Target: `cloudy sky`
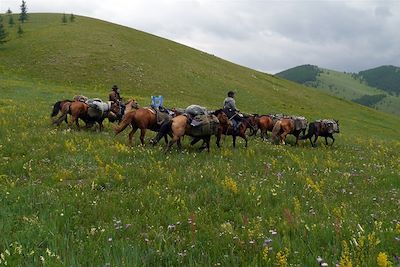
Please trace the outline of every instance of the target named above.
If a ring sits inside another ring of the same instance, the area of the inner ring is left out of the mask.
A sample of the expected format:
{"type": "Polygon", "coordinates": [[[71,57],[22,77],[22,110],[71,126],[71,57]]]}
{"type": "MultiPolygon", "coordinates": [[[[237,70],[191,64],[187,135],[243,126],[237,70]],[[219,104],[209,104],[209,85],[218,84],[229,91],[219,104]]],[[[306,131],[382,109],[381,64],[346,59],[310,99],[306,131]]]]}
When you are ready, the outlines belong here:
{"type": "MultiPolygon", "coordinates": [[[[303,64],[312,64],[337,70],[355,72],[382,65],[393,65],[400,66],[400,0],[355,0],[351,1],[339,0],[176,0],[69,0],[26,0],[29,12],[48,12],[71,13],[93,17],[121,24],[173,40],[215,55],[244,66],[270,73],[275,73],[288,68],[303,64]]],[[[4,12],[9,8],[18,14],[21,1],[7,0],[0,0],[0,12],[4,12]]]]}

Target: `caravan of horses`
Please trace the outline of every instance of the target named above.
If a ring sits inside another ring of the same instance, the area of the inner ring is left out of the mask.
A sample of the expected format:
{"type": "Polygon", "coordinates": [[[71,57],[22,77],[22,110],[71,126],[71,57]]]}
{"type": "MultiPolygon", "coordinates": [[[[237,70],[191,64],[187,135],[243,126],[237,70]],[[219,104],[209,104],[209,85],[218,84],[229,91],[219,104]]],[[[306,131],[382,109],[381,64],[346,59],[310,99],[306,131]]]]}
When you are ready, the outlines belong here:
{"type": "Polygon", "coordinates": [[[97,123],[101,132],[103,128],[103,120],[107,119],[111,122],[118,122],[114,129],[116,135],[122,132],[130,125],[131,130],[128,136],[129,144],[132,145],[132,140],[136,131],[140,128],[140,144],[145,145],[145,135],[148,129],[158,133],[150,142],[154,145],[163,138],[167,144],[166,153],[175,143],[181,148],[181,140],[185,135],[192,136],[192,145],[203,139],[200,150],[205,149],[210,150],[210,142],[212,135],[216,136],[216,143],[219,149],[222,136],[232,135],[232,146],[236,148],[236,138],[241,137],[245,142],[245,148],[248,144],[248,136],[256,136],[259,130],[262,140],[268,140],[268,132],[271,132],[271,142],[275,144],[285,144],[287,135],[292,135],[296,138],[295,145],[301,140],[309,139],[311,146],[315,148],[318,136],[325,137],[325,144],[328,145],[328,138],[332,139],[331,147],[335,141],[333,134],[340,132],[338,120],[328,119],[321,119],[309,123],[305,117],[280,114],[270,114],[266,115],[250,114],[244,114],[241,121],[235,128],[223,110],[209,111],[199,105],[191,105],[185,109],[174,108],[169,110],[161,106],[141,107],[135,99],[131,99],[125,103],[109,101],[105,102],[99,99],[89,99],[85,96],[79,95],[70,100],[63,100],[55,102],[51,115],[54,124],[58,126],[64,121],[70,129],[75,122],[78,131],[80,129],[79,118],[86,123],[85,128],[90,128],[97,123]],[[72,117],[68,123],[68,114],[72,117]],[[168,135],[171,139],[168,143],[168,135]],[[59,117],[53,118],[60,113],[59,117]],[[307,126],[309,132],[306,134],[307,126]]]}

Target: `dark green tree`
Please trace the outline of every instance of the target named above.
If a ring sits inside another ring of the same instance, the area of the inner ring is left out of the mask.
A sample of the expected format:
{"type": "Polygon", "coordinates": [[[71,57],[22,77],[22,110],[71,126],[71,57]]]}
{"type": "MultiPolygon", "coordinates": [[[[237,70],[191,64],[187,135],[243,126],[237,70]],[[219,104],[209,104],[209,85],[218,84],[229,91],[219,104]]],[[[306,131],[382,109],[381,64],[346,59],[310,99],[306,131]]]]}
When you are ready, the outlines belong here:
{"type": "Polygon", "coordinates": [[[17,33],[19,36],[20,38],[24,32],[22,27],[20,23],[18,29],[17,33]]]}
{"type": "Polygon", "coordinates": [[[8,40],[8,33],[4,28],[2,21],[3,19],[1,15],[0,17],[0,45],[1,45],[7,42],[8,40]]]}
{"type": "Polygon", "coordinates": [[[15,24],[14,19],[12,13],[12,12],[9,8],[6,13],[7,13],[8,17],[8,22],[10,27],[11,27],[15,24]]]}
{"type": "Polygon", "coordinates": [[[20,7],[21,9],[21,11],[19,19],[22,22],[20,23],[24,23],[28,18],[27,9],[26,2],[23,0],[22,1],[22,3],[20,7]]]}
{"type": "Polygon", "coordinates": [[[67,18],[65,12],[62,17],[62,23],[66,24],[67,22],[67,18]]]}
{"type": "Polygon", "coordinates": [[[74,14],[71,13],[70,18],[70,22],[74,22],[75,21],[75,17],[74,14]]]}

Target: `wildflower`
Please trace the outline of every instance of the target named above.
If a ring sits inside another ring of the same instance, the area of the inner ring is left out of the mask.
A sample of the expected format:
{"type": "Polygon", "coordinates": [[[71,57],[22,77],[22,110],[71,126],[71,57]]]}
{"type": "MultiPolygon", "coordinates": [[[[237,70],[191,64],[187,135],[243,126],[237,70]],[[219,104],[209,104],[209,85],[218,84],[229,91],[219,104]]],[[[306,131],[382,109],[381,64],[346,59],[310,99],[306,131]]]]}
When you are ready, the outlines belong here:
{"type": "Polygon", "coordinates": [[[112,242],[112,237],[109,237],[108,240],[110,242],[112,242]]]}
{"type": "Polygon", "coordinates": [[[265,239],[263,245],[264,247],[269,245],[272,241],[272,239],[268,238],[269,239],[265,239]]]}
{"type": "Polygon", "coordinates": [[[264,261],[268,261],[269,260],[268,255],[269,257],[269,250],[268,246],[265,246],[262,251],[262,257],[264,261]]]}
{"type": "Polygon", "coordinates": [[[230,177],[226,177],[223,181],[222,184],[223,186],[234,193],[237,193],[238,191],[237,183],[231,178],[230,177]]]}
{"type": "Polygon", "coordinates": [[[269,230],[269,231],[271,234],[272,235],[277,235],[277,232],[274,228],[273,230],[269,230]]]}
{"type": "Polygon", "coordinates": [[[389,260],[388,262],[388,257],[386,253],[384,252],[380,252],[377,257],[377,265],[380,267],[387,267],[391,266],[391,262],[389,260]]]}
{"type": "Polygon", "coordinates": [[[168,224],[168,230],[175,230],[176,226],[174,224],[170,224],[169,226],[168,224]]]}
{"type": "Polygon", "coordinates": [[[340,266],[341,267],[352,267],[352,263],[350,257],[350,253],[349,248],[346,241],[342,241],[342,252],[339,264],[340,266]]]}
{"type": "Polygon", "coordinates": [[[276,255],[276,259],[278,266],[283,267],[289,266],[288,265],[287,258],[288,254],[288,250],[286,247],[284,251],[278,251],[276,255]]]}

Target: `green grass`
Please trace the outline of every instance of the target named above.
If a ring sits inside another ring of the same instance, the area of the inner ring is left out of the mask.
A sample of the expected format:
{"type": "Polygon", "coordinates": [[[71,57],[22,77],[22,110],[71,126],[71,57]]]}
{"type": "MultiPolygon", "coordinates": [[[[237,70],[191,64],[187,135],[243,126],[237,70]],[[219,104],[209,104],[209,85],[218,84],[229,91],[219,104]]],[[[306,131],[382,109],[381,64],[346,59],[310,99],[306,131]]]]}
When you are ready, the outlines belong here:
{"type": "Polygon", "coordinates": [[[317,265],[316,259],[319,255],[331,266],[345,258],[350,258],[354,266],[375,266],[378,253],[385,252],[393,263],[399,244],[394,238],[400,236],[399,209],[399,118],[348,102],[271,76],[238,66],[192,49],[137,31],[87,18],[77,17],[76,24],[61,25],[61,15],[33,14],[22,38],[12,40],[0,49],[0,233],[0,264],[11,266],[147,266],[162,265],[285,266],[285,260],[289,265],[308,266],[317,265]],[[306,141],[297,146],[275,146],[256,137],[250,140],[248,150],[241,141],[236,149],[231,149],[231,137],[225,138],[222,149],[218,150],[213,142],[210,153],[199,153],[184,140],[184,151],[174,149],[165,156],[163,146],[141,146],[137,136],[133,147],[127,147],[127,131],[115,137],[112,130],[113,125],[106,123],[104,132],[68,130],[64,125],[59,128],[51,126],[49,117],[54,101],[79,93],[104,98],[113,82],[122,86],[124,96],[136,96],[144,106],[154,92],[166,96],[168,106],[186,106],[196,103],[213,108],[219,107],[226,91],[233,87],[238,91],[238,104],[242,111],[263,113],[274,112],[295,113],[313,119],[324,117],[340,119],[341,130],[334,147],[326,147],[320,139],[316,150],[306,141]],[[121,60],[126,60],[126,69],[111,69],[121,60]],[[75,47],[59,40],[60,36],[69,40],[74,35],[75,47]],[[143,74],[131,72],[139,64],[143,66],[143,74]],[[108,38],[115,44],[114,50],[107,50],[108,38]],[[47,64],[49,58],[56,59],[58,64],[47,64]],[[100,72],[104,68],[110,68],[108,72],[100,72]]]}

